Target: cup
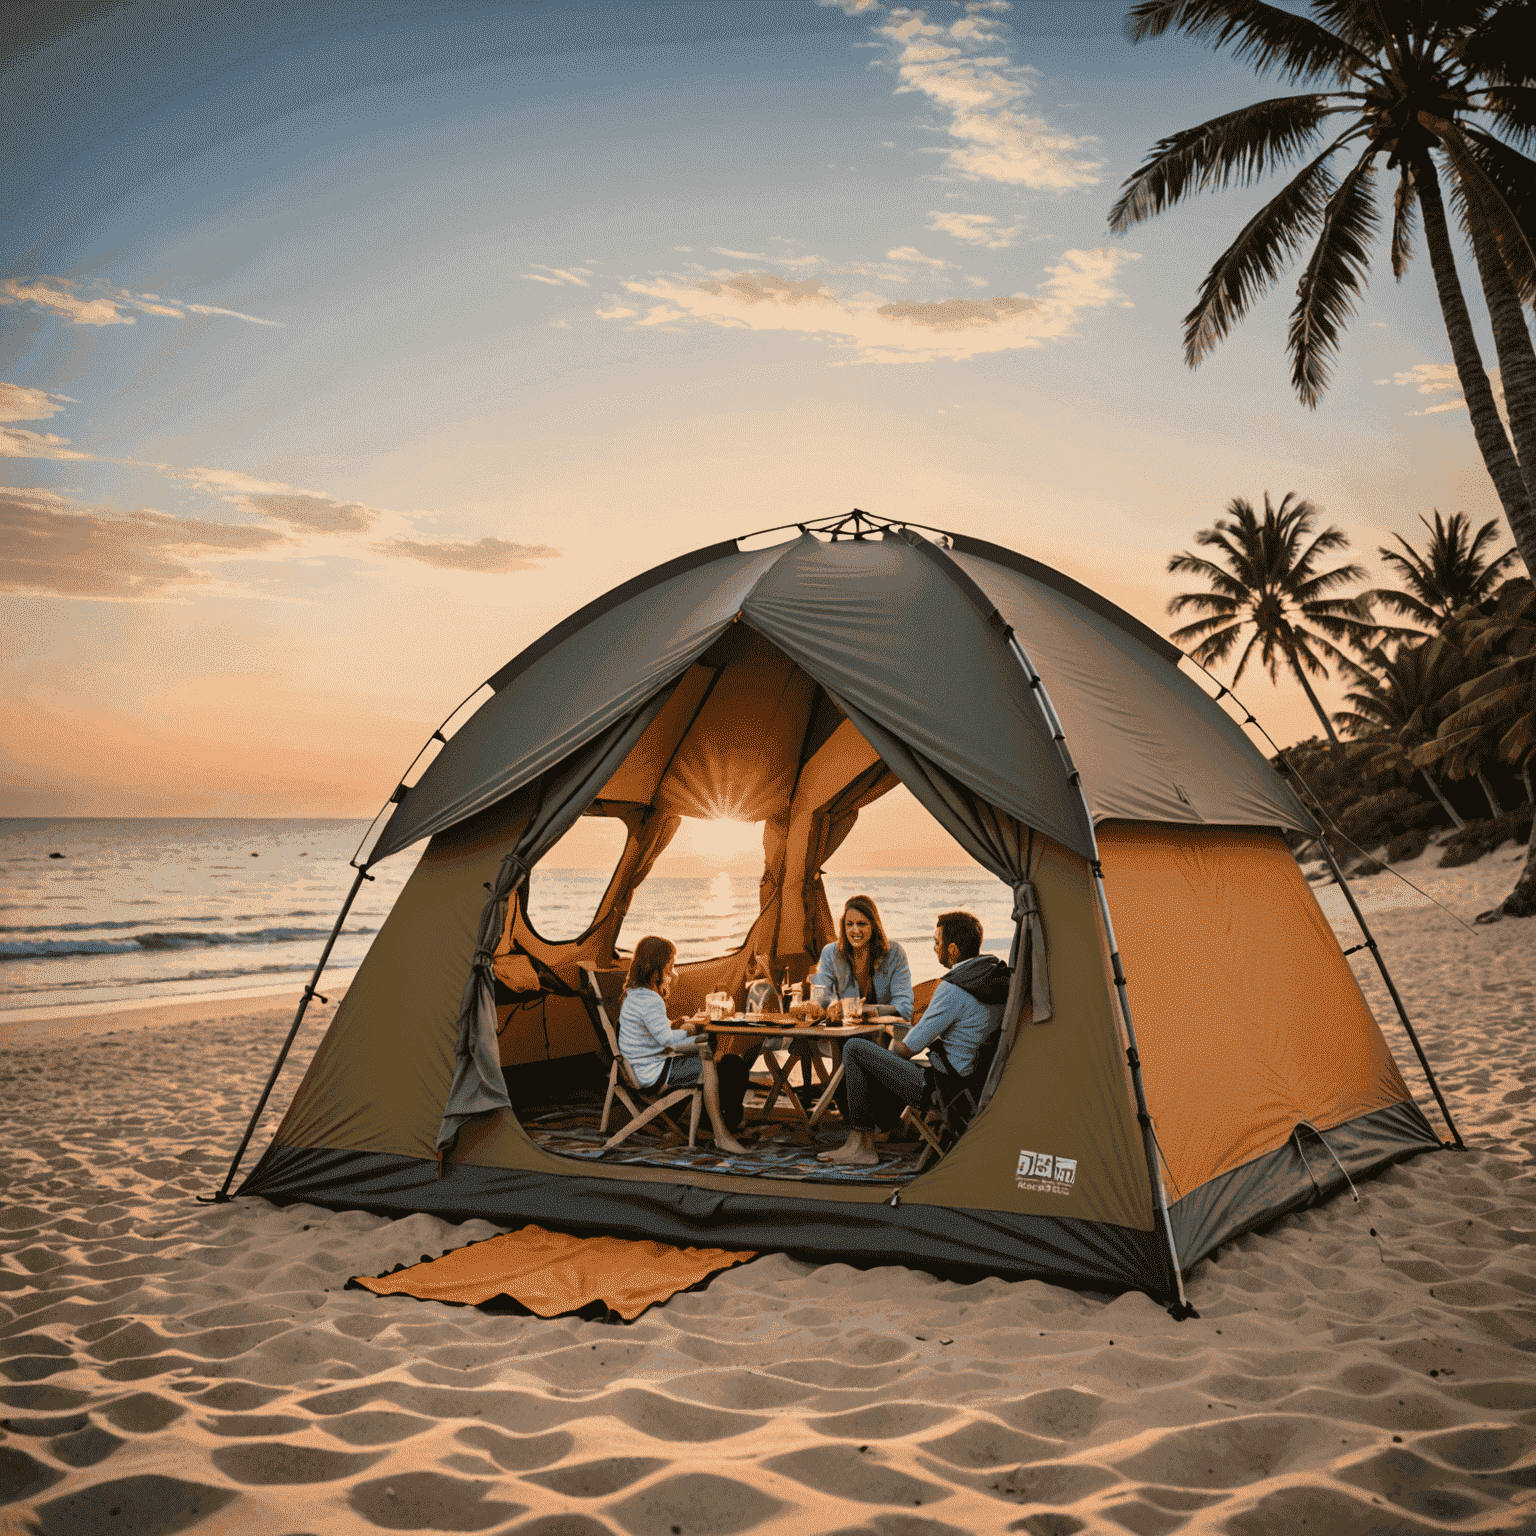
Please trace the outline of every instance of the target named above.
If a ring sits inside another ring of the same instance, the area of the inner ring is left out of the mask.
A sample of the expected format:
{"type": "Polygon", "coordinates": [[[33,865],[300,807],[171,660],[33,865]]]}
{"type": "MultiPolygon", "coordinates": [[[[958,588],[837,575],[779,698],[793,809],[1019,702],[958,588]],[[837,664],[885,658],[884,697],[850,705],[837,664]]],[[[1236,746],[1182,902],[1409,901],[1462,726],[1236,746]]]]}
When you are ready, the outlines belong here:
{"type": "Polygon", "coordinates": [[[830,988],[822,984],[810,984],[810,1001],[824,1010],[828,1005],[830,998],[830,988]]]}
{"type": "Polygon", "coordinates": [[[849,1025],[857,1025],[862,1022],[864,1003],[862,997],[856,995],[842,998],[841,1010],[843,1023],[849,1025]]]}

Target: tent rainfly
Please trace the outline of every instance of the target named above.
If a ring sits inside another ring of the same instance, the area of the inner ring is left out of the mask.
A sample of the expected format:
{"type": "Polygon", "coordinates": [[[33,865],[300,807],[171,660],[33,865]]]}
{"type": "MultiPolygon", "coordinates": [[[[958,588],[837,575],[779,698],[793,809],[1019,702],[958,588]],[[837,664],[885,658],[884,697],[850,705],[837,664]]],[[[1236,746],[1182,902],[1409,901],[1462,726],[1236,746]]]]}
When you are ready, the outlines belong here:
{"type": "Polygon", "coordinates": [[[333,1019],[272,1141],[238,1192],[270,1199],[759,1250],[1145,1291],[1186,1316],[1182,1275],[1225,1240],[1440,1141],[1414,1100],[1287,842],[1287,832],[1326,842],[1307,807],[1158,634],[1078,582],[1002,547],[852,513],[761,549],[728,540],[652,569],[570,616],[489,679],[490,694],[387,807],[390,816],[357,870],[430,839],[333,1019]],[[549,1151],[519,1120],[520,1092],[593,1058],[577,967],[622,968],[616,942],[632,895],[686,816],[730,815],[764,825],[760,912],[739,950],[681,966],[673,1013],[722,988],[741,994],[748,956],[761,950],[800,975],[835,930],[820,872],[866,806],[899,783],[1014,896],[1013,981],[981,1110],[944,1158],[900,1187],[581,1159],[549,1151]],[[526,914],[529,872],[582,815],[617,819],[626,846],[588,928],[570,943],[543,940],[526,914]]]}

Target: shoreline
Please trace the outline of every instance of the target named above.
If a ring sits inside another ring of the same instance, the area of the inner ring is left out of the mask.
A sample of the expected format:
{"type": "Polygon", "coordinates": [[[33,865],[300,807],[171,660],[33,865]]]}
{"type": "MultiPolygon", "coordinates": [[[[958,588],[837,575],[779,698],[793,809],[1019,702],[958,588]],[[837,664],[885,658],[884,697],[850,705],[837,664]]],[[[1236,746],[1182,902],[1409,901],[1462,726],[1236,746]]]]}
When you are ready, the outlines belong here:
{"type": "MultiPolygon", "coordinates": [[[[126,1031],[153,1030],[205,1022],[221,1023],[236,1017],[282,1013],[292,1017],[303,995],[303,986],[205,994],[187,998],[170,998],[142,1004],[129,1001],[83,1008],[69,1005],[44,1009],[22,1009],[0,1013],[0,1051],[126,1031]]],[[[329,1004],[315,1000],[305,1019],[327,1017],[326,1008],[336,1006],[345,995],[348,981],[322,991],[329,1004]]]]}

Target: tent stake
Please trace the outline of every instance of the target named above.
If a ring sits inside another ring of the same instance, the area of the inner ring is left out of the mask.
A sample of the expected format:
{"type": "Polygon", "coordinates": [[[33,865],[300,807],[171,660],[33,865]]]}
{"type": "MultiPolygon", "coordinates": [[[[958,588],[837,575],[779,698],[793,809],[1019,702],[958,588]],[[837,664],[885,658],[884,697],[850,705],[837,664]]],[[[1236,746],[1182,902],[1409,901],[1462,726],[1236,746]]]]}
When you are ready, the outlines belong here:
{"type": "Polygon", "coordinates": [[[1390,995],[1436,1101],[1458,1149],[1465,1150],[1465,1144],[1451,1114],[1402,1000],[1363,913],[1326,838],[1319,837],[1318,842],[1337,882],[1344,895],[1390,995]]]}
{"type": "Polygon", "coordinates": [[[1133,1020],[1122,963],[1106,893],[1092,813],[1078,772],[1066,746],[1064,730],[1044,683],[1011,627],[1005,628],[1008,644],[1024,672],[1032,693],[1036,695],[1050,733],[1084,812],[1093,849],[1091,864],[1094,893],[1099,914],[1104,927],[1111,968],[1127,1039],[1126,1059],[1129,1065],[1150,1177],[1171,1260],[1177,1301],[1167,1309],[1177,1321],[1200,1316],[1188,1301],[1183,1286],[1181,1264],[1174,1235],[1152,1122],[1145,1094],[1133,1020]]]}
{"type": "Polygon", "coordinates": [[[311,998],[317,995],[316,987],[353,902],[364,879],[371,879],[360,866],[353,884],[347,895],[309,983],[302,994],[292,1025],[282,1046],[234,1156],[222,1186],[213,1197],[198,1197],[204,1203],[228,1203],[232,1198],[228,1192],[299,1030],[311,998]]]}

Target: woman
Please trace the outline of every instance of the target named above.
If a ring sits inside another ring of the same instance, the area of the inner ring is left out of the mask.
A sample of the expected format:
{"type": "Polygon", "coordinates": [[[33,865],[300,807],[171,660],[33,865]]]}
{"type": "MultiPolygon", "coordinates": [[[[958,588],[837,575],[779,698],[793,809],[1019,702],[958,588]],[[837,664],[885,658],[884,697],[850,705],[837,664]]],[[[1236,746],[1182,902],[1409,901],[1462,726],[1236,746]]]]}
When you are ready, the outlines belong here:
{"type": "Polygon", "coordinates": [[[875,903],[866,895],[855,895],[846,902],[840,925],[840,939],[823,947],[816,972],[809,977],[810,984],[828,987],[831,997],[828,1013],[832,1020],[841,1019],[841,998],[857,995],[879,1012],[911,1020],[914,1006],[910,969],[902,945],[888,941],[875,903]]]}
{"type": "Polygon", "coordinates": [[[717,1069],[702,1023],[677,1029],[669,1024],[665,1002],[676,980],[675,945],[658,935],[640,939],[633,953],[620,1012],[618,1034],[620,1051],[644,1089],[660,1093],[701,1083],[717,1149],[732,1153],[748,1152],[730,1133],[740,1123],[747,1072],[742,1058],[726,1056],[717,1069]],[[722,1109],[721,1078],[725,1080],[725,1105],[722,1109]],[[668,1055],[687,1048],[688,1055],[668,1055]]]}

